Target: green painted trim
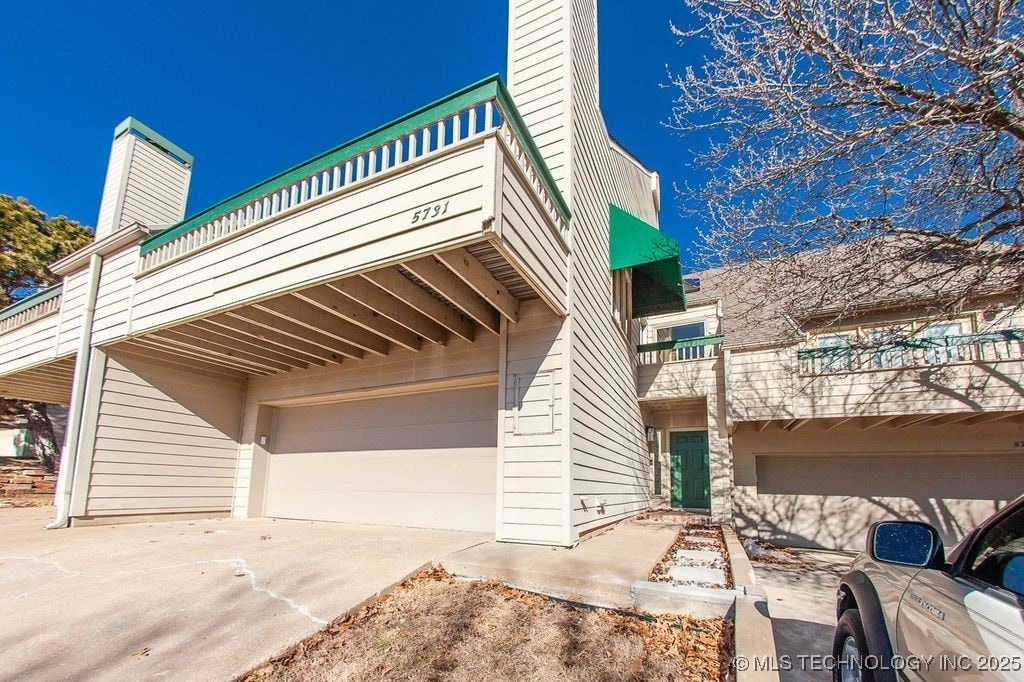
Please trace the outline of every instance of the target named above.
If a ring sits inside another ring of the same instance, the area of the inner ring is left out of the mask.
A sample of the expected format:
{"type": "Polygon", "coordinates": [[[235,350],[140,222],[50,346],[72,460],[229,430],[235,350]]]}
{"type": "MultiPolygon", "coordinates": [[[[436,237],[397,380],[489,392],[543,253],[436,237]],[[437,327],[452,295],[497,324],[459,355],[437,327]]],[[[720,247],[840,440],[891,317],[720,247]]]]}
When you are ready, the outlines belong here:
{"type": "Polygon", "coordinates": [[[687,348],[711,346],[720,344],[724,342],[724,335],[714,335],[689,339],[674,340],[638,345],[637,350],[638,353],[652,352],[687,348]]]}
{"type": "Polygon", "coordinates": [[[128,117],[115,127],[114,134],[115,139],[128,132],[133,132],[180,159],[190,169],[194,163],[194,156],[133,117],[128,117]]]}
{"type": "Polygon", "coordinates": [[[429,124],[491,99],[497,100],[502,111],[515,131],[564,217],[569,218],[568,207],[562,196],[500,77],[493,75],[366,133],[272,177],[222,201],[165,230],[142,241],[139,249],[143,255],[206,223],[219,216],[227,214],[254,200],[285,188],[297,181],[364,153],[390,141],[403,137],[429,124]]]}
{"type": "Polygon", "coordinates": [[[798,350],[798,360],[835,358],[862,353],[874,353],[900,349],[924,349],[947,348],[967,345],[987,343],[1024,342],[1024,329],[1008,329],[980,333],[949,336],[945,337],[904,339],[882,344],[854,344],[804,349],[798,350]]]}
{"type": "Polygon", "coordinates": [[[519,139],[524,146],[527,154],[540,175],[542,180],[552,197],[563,219],[568,221],[571,215],[570,210],[535,142],[512,99],[511,95],[499,75],[494,77],[497,81],[499,101],[519,139]]]}
{"type": "Polygon", "coordinates": [[[60,296],[62,292],[63,283],[59,283],[38,291],[8,306],[0,311],[0,322],[27,310],[60,296]]]}

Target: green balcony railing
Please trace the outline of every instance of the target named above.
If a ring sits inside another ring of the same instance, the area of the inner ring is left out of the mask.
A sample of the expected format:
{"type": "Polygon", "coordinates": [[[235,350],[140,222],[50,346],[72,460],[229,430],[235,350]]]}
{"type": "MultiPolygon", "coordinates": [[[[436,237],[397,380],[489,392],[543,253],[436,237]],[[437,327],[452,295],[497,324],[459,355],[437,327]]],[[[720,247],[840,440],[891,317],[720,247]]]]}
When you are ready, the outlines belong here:
{"type": "Polygon", "coordinates": [[[875,344],[852,344],[799,349],[797,353],[801,375],[829,374],[950,364],[961,362],[986,362],[1024,359],[1024,329],[1006,329],[978,333],[936,337],[922,337],[901,339],[875,344]]]}
{"type": "Polygon", "coordinates": [[[721,351],[721,345],[724,340],[724,335],[713,335],[687,339],[665,341],[639,345],[637,347],[639,365],[648,365],[679,361],[696,360],[717,357],[721,351]]]}
{"type": "Polygon", "coordinates": [[[57,284],[41,290],[29,296],[0,310],[0,334],[7,332],[50,314],[56,312],[60,309],[63,284],[57,284]]]}
{"type": "Polygon", "coordinates": [[[563,237],[567,239],[569,209],[500,76],[491,76],[266,180],[144,240],[141,244],[141,272],[146,272],[226,237],[274,218],[291,209],[368,180],[380,174],[439,153],[468,140],[490,134],[499,135],[506,143],[563,237]]]}

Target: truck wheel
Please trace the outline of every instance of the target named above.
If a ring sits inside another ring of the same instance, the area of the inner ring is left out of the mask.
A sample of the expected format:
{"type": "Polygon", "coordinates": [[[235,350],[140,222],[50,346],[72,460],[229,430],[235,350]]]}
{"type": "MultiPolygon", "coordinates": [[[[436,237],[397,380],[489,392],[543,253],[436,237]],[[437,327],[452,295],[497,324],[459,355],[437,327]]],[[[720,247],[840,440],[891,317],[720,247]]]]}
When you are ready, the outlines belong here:
{"type": "Polygon", "coordinates": [[[874,671],[862,667],[863,658],[869,654],[861,618],[857,609],[849,609],[842,614],[836,629],[833,645],[833,682],[874,682],[874,671]]]}

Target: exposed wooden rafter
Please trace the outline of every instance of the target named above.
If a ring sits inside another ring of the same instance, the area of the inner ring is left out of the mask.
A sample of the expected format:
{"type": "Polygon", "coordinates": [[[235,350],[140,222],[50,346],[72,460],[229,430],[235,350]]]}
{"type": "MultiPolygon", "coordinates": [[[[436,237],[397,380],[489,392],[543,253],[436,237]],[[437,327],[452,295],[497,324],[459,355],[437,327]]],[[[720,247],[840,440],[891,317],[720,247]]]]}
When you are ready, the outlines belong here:
{"type": "Polygon", "coordinates": [[[825,427],[825,431],[830,431],[850,422],[855,417],[847,417],[836,420],[825,427]]]}
{"type": "Polygon", "coordinates": [[[225,353],[229,356],[258,362],[271,368],[287,370],[293,368],[307,369],[309,363],[294,358],[267,348],[239,341],[231,337],[190,324],[185,324],[163,333],[167,335],[175,335],[171,337],[188,343],[201,349],[206,348],[225,353]]]}
{"type": "Polygon", "coordinates": [[[792,432],[796,431],[801,428],[808,423],[812,419],[806,418],[799,419],[791,420],[785,427],[786,432],[792,432]]]}
{"type": "Polygon", "coordinates": [[[389,348],[389,342],[381,336],[349,322],[293,295],[286,295],[277,298],[259,302],[257,307],[286,320],[333,337],[339,340],[380,356],[387,356],[389,348]]]}
{"type": "Polygon", "coordinates": [[[473,341],[475,337],[474,325],[466,316],[436,298],[394,268],[387,268],[363,274],[362,277],[382,290],[403,301],[417,311],[458,336],[468,341],[473,341]]]}
{"type": "Polygon", "coordinates": [[[367,305],[346,296],[327,285],[323,285],[297,292],[295,296],[319,307],[326,311],[398,345],[414,351],[419,351],[422,344],[422,338],[405,327],[388,318],[381,315],[367,305]]]}
{"type": "Polygon", "coordinates": [[[449,333],[445,327],[412,306],[362,277],[351,277],[330,284],[333,289],[355,301],[362,302],[383,316],[402,326],[427,340],[445,346],[448,342],[449,333]]]}
{"type": "Polygon", "coordinates": [[[295,323],[265,311],[250,307],[232,310],[226,315],[230,318],[236,318],[254,325],[272,333],[282,334],[288,337],[307,342],[331,352],[333,356],[360,359],[364,356],[364,350],[314,329],[295,323]]]}
{"type": "Polygon", "coordinates": [[[899,415],[864,417],[864,421],[862,427],[863,430],[870,430],[884,425],[897,419],[899,415]]]}
{"type": "Polygon", "coordinates": [[[185,369],[234,378],[245,378],[247,372],[182,354],[145,343],[138,339],[119,342],[116,347],[116,351],[126,353],[152,361],[155,360],[172,367],[181,367],[185,369]]]}
{"type": "Polygon", "coordinates": [[[976,425],[990,423],[1010,419],[1021,416],[1024,413],[1017,411],[1010,411],[1012,412],[991,413],[975,416],[965,422],[969,425],[976,425]]]}
{"type": "Polygon", "coordinates": [[[312,364],[324,366],[330,361],[335,361],[328,352],[310,344],[306,344],[296,339],[291,339],[290,343],[281,343],[271,340],[266,333],[253,335],[246,334],[239,327],[249,325],[258,330],[258,326],[233,318],[225,319],[233,319],[236,326],[218,324],[212,320],[202,320],[191,323],[190,328],[202,330],[219,336],[245,350],[258,349],[307,364],[312,364]]]}
{"type": "Polygon", "coordinates": [[[519,310],[519,301],[470,253],[463,248],[437,254],[436,258],[454,274],[505,317],[513,323],[518,322],[519,310]]]}
{"type": "Polygon", "coordinates": [[[403,262],[403,266],[449,301],[453,306],[462,311],[490,332],[498,334],[500,329],[499,312],[479,294],[467,287],[463,280],[432,256],[427,256],[411,261],[403,262]]]}

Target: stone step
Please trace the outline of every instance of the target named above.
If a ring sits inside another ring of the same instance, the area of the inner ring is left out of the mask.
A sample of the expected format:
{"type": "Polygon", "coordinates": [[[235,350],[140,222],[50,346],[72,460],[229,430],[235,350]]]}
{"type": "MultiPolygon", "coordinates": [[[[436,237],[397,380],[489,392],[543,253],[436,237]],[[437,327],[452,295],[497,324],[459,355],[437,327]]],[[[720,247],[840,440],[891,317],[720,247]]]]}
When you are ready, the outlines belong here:
{"type": "Polygon", "coordinates": [[[722,562],[723,558],[719,552],[710,550],[677,550],[675,554],[676,560],[680,562],[687,563],[722,562]]]}
{"type": "Polygon", "coordinates": [[[722,568],[718,568],[694,566],[673,566],[668,569],[668,575],[673,582],[689,584],[702,584],[725,585],[726,581],[725,573],[722,568]]]}

